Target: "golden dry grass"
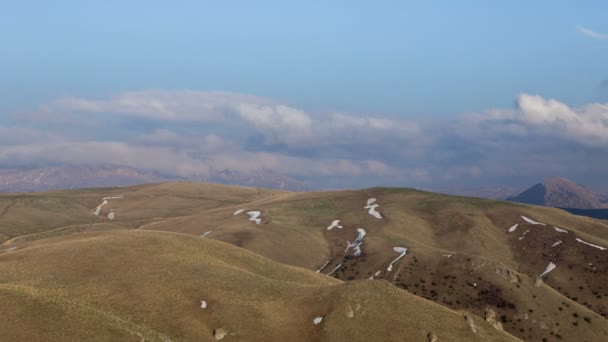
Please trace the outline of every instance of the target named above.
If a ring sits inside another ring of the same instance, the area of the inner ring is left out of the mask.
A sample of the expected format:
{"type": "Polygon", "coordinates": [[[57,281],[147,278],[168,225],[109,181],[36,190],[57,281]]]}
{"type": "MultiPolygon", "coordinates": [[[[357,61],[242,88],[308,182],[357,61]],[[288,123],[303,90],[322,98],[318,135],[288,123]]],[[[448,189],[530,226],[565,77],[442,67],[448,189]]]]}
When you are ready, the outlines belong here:
{"type": "MultiPolygon", "coordinates": [[[[207,238],[227,242],[283,264],[315,270],[329,260],[325,273],[341,263],[345,263],[333,276],[343,280],[365,279],[379,271],[379,278],[411,293],[455,310],[467,310],[480,317],[488,305],[497,312],[508,332],[527,340],[567,340],[579,337],[589,341],[601,341],[608,338],[608,324],[605,317],[608,307],[608,258],[605,253],[576,242],[575,237],[603,246],[608,246],[608,222],[571,215],[563,210],[474,198],[442,195],[409,189],[377,188],[355,191],[296,193],[195,183],[169,183],[125,188],[69,191],[44,194],[36,196],[60,196],[70,203],[79,203],[80,207],[69,209],[91,220],[86,224],[36,223],[34,235],[13,236],[20,227],[0,231],[13,233],[0,249],[0,257],[10,247],[20,249],[46,242],[49,237],[102,230],[122,230],[126,229],[167,231],[199,236],[209,231],[207,238]],[[355,239],[359,227],[366,228],[362,258],[351,258],[345,254],[346,243],[355,239]],[[89,213],[105,196],[123,195],[124,199],[112,200],[102,211],[102,217],[112,208],[118,215],[113,222],[89,213]],[[535,277],[543,271],[549,261],[555,261],[559,267],[545,278],[546,284],[538,288],[534,286],[535,277]],[[370,216],[363,207],[370,196],[377,198],[382,221],[370,216]],[[386,266],[398,255],[391,249],[397,246],[408,247],[408,253],[389,273],[386,266]],[[245,213],[232,215],[238,209],[262,211],[262,225],[253,224],[245,213]],[[543,228],[524,224],[521,215],[546,223],[543,228]],[[345,227],[327,232],[326,228],[336,218],[345,227]],[[552,226],[568,229],[570,233],[561,237],[552,226]],[[565,241],[558,250],[550,247],[558,238],[565,241]],[[515,223],[521,224],[518,231],[510,233],[506,230],[515,223]],[[526,229],[532,230],[522,241],[518,239],[526,229]],[[499,274],[509,273],[517,282],[499,274]]],[[[0,217],[0,228],[6,222],[0,217]]]]}
{"type": "Polygon", "coordinates": [[[0,309],[5,324],[0,325],[0,336],[23,341],[133,340],[212,341],[214,329],[224,327],[231,333],[225,340],[261,341],[368,341],[372,340],[395,341],[424,340],[429,332],[436,334],[441,341],[507,341],[514,339],[505,333],[497,331],[477,317],[476,322],[478,334],[472,333],[461,314],[402,291],[383,281],[362,281],[346,283],[303,269],[280,264],[228,244],[181,234],[146,231],[111,231],[56,238],[32,243],[26,248],[0,256],[0,309]],[[317,326],[311,322],[315,316],[325,316],[324,322],[317,326]],[[200,309],[200,300],[207,300],[207,310],[200,309]],[[354,317],[348,319],[347,314],[352,308],[354,317]]]}

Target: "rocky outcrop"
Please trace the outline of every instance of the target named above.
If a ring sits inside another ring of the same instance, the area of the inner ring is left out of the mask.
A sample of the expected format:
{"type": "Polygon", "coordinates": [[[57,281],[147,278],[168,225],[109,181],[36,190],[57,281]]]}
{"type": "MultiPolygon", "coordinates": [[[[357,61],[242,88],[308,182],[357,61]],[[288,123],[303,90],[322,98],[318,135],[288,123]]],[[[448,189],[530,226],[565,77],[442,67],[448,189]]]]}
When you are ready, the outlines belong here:
{"type": "Polygon", "coordinates": [[[503,330],[503,327],[501,322],[496,320],[496,312],[489,307],[486,307],[485,311],[484,312],[484,319],[489,323],[496,329],[499,330],[503,330]]]}
{"type": "Polygon", "coordinates": [[[496,269],[496,274],[497,274],[504,278],[508,280],[509,282],[514,283],[520,282],[520,280],[516,273],[512,270],[506,267],[498,266],[497,264],[496,269]]]}
{"type": "Polygon", "coordinates": [[[465,314],[464,317],[465,321],[469,326],[471,330],[473,333],[477,333],[477,330],[475,324],[471,315],[469,314],[465,314]]]}
{"type": "Polygon", "coordinates": [[[228,335],[228,331],[226,328],[222,327],[215,329],[213,333],[216,340],[221,340],[228,335]]]}

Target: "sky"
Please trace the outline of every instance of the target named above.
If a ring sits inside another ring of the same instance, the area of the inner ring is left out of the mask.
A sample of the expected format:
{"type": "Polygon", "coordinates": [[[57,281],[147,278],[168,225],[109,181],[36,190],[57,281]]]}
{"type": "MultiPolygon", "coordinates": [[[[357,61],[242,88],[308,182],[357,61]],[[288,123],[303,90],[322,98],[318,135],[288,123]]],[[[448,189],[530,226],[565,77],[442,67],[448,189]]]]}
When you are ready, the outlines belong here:
{"type": "Polygon", "coordinates": [[[409,186],[429,188],[493,185],[523,186],[551,176],[564,176],[591,186],[607,185],[608,161],[608,4],[604,1],[501,1],[308,1],[297,4],[283,1],[24,1],[4,3],[0,23],[0,167],[28,167],[50,164],[112,163],[186,177],[228,169],[244,172],[273,171],[322,187],[409,186]]]}

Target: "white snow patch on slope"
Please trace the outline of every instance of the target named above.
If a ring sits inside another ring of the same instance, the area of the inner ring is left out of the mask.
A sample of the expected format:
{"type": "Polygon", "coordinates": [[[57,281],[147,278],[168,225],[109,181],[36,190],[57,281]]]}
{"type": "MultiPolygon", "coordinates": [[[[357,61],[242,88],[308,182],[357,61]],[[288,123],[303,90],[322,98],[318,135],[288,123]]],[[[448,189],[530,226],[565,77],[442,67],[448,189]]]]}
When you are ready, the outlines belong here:
{"type": "Polygon", "coordinates": [[[344,263],[341,263],[337,265],[331,272],[327,273],[327,275],[331,275],[332,274],[340,268],[343,264],[344,263]]]}
{"type": "Polygon", "coordinates": [[[323,317],[319,316],[320,317],[317,317],[313,319],[313,323],[316,325],[320,324],[323,320],[323,317]]]}
{"type": "Polygon", "coordinates": [[[360,256],[361,254],[361,247],[362,241],[366,234],[366,233],[365,229],[361,228],[356,229],[358,230],[358,236],[355,241],[351,242],[353,243],[347,241],[347,247],[345,251],[345,253],[351,248],[355,249],[354,250],[353,256],[360,256]]]}
{"type": "Polygon", "coordinates": [[[563,243],[564,242],[560,240],[558,241],[551,245],[553,246],[550,247],[555,247],[563,243]]]}
{"type": "Polygon", "coordinates": [[[205,301],[201,301],[201,307],[202,309],[206,309],[207,307],[207,302],[205,301]]]}
{"type": "Polygon", "coordinates": [[[316,272],[319,273],[330,263],[330,260],[326,261],[328,262],[324,262],[326,263],[322,265],[316,272]]]}
{"type": "Polygon", "coordinates": [[[519,237],[519,240],[523,240],[526,234],[530,232],[530,230],[526,230],[522,235],[523,236],[519,237]]]}
{"type": "Polygon", "coordinates": [[[105,197],[102,199],[102,203],[95,208],[92,212],[94,215],[99,216],[101,211],[102,207],[107,204],[110,199],[121,199],[125,197],[121,196],[113,196],[111,197],[105,197]]]}
{"type": "Polygon", "coordinates": [[[201,237],[205,237],[212,232],[214,231],[208,231],[206,232],[205,233],[201,235],[201,237]]]}
{"type": "Polygon", "coordinates": [[[370,198],[369,200],[368,198],[367,204],[364,208],[364,209],[368,209],[368,213],[378,219],[382,219],[382,215],[375,209],[380,206],[377,204],[373,204],[377,201],[376,200],[375,198],[370,198]]]}
{"type": "Polygon", "coordinates": [[[246,213],[250,216],[249,220],[254,222],[259,225],[261,223],[261,219],[258,217],[262,214],[261,213],[260,211],[250,211],[246,213]]]}
{"type": "Polygon", "coordinates": [[[116,216],[115,212],[110,212],[107,216],[108,219],[113,220],[114,220],[116,216]]]}
{"type": "Polygon", "coordinates": [[[239,215],[241,213],[246,209],[238,209],[240,210],[236,210],[233,214],[233,216],[239,215]]]}
{"type": "Polygon", "coordinates": [[[555,230],[556,231],[560,233],[568,233],[568,231],[567,230],[556,227],[553,227],[555,230]]]}
{"type": "Polygon", "coordinates": [[[546,224],[535,221],[528,218],[524,216],[521,216],[523,220],[530,224],[535,225],[546,225],[546,224]]]}
{"type": "Polygon", "coordinates": [[[575,239],[579,242],[590,246],[601,250],[605,250],[608,248],[600,246],[599,246],[585,241],[578,238],[575,239]]]}
{"type": "Polygon", "coordinates": [[[331,225],[327,227],[327,230],[332,230],[330,229],[337,228],[341,229],[344,227],[338,223],[340,223],[340,220],[334,220],[331,224],[331,225]]]}
{"type": "Polygon", "coordinates": [[[541,277],[547,274],[556,268],[556,264],[555,264],[552,262],[550,262],[548,266],[547,266],[545,270],[539,277],[541,277]]]}
{"type": "Polygon", "coordinates": [[[387,269],[387,272],[391,272],[393,267],[393,264],[399,260],[401,258],[406,255],[407,252],[407,248],[403,247],[394,247],[393,249],[395,253],[400,253],[400,255],[390,263],[387,269]]]}
{"type": "Polygon", "coordinates": [[[371,276],[367,279],[374,279],[374,277],[376,277],[380,275],[381,271],[380,270],[376,272],[375,271],[374,275],[371,276]]]}
{"type": "Polygon", "coordinates": [[[509,231],[510,233],[516,230],[518,226],[518,224],[516,224],[512,226],[508,229],[508,233],[509,231]]]}

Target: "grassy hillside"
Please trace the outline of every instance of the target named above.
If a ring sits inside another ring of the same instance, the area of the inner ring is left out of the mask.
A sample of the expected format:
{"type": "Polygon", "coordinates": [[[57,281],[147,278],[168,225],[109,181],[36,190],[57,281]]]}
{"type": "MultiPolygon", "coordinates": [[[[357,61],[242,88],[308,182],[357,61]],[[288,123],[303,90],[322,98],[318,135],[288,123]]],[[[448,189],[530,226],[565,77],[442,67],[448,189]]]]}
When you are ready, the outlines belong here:
{"type": "MultiPolygon", "coordinates": [[[[297,193],[190,183],[169,183],[128,188],[61,192],[66,201],[77,203],[82,207],[70,209],[71,217],[86,216],[90,223],[77,225],[70,222],[37,225],[35,234],[8,236],[0,252],[13,248],[18,251],[32,243],[43,243],[46,238],[83,232],[123,229],[169,231],[230,243],[283,264],[321,271],[343,281],[366,280],[371,277],[393,283],[392,289],[427,299],[452,310],[470,312],[480,317],[494,315],[506,331],[525,340],[575,340],[602,341],[608,339],[608,251],[590,245],[608,248],[608,222],[572,215],[559,209],[530,206],[516,203],[436,194],[410,189],[378,188],[356,191],[297,193]],[[98,217],[90,213],[106,196],[125,196],[108,202],[98,217]],[[381,219],[372,216],[365,207],[370,198],[375,198],[381,219]],[[250,220],[247,211],[260,211],[260,225],[250,220]],[[396,261],[395,247],[407,248],[406,254],[396,261]],[[360,228],[366,232],[360,244],[354,243],[360,233],[360,228]],[[551,262],[557,266],[539,279],[551,262]],[[327,230],[334,220],[340,220],[339,227],[327,230]],[[117,215],[113,221],[106,217],[111,210],[117,215]],[[536,221],[545,225],[529,223],[536,221]]],[[[9,226],[0,217],[0,227],[9,226]]]]}
{"type": "Polygon", "coordinates": [[[165,218],[184,216],[205,211],[210,209],[244,203],[268,197],[277,196],[284,192],[271,190],[197,183],[164,183],[158,184],[120,188],[66,190],[38,193],[0,194],[0,242],[27,236],[26,240],[49,237],[58,234],[69,234],[86,230],[138,227],[152,218],[165,218]],[[102,201],[103,197],[124,197],[129,199],[111,199],[108,204],[102,207],[99,217],[91,213],[102,201]],[[115,211],[116,221],[105,219],[110,211],[115,211]],[[106,227],[98,227],[101,222],[106,227]],[[51,234],[46,233],[52,230],[56,231],[51,234]]]}
{"type": "Polygon", "coordinates": [[[114,231],[82,234],[29,243],[18,250],[0,254],[0,312],[4,321],[0,326],[0,336],[11,341],[86,340],[212,341],[220,328],[227,332],[226,340],[267,341],[364,341],[381,340],[386,341],[425,340],[430,332],[443,341],[508,341],[516,339],[495,329],[478,317],[472,317],[477,333],[473,332],[465,320],[464,315],[398,289],[387,282],[366,280],[347,283],[306,270],[277,263],[228,244],[181,234],[146,231],[114,231]],[[315,317],[324,317],[319,325],[312,324],[315,317]],[[207,303],[206,309],[201,308],[201,300],[207,303]]]}

